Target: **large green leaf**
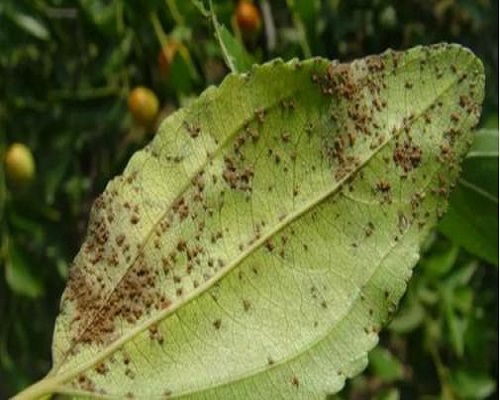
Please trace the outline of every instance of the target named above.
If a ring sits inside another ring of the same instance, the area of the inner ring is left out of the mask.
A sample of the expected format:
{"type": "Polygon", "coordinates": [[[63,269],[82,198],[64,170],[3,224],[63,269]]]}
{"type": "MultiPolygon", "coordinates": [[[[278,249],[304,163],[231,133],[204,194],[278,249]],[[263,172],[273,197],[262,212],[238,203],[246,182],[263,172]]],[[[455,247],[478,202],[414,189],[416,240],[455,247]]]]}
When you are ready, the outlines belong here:
{"type": "Polygon", "coordinates": [[[345,379],[361,371],[367,363],[367,351],[375,346],[380,328],[395,310],[418,257],[419,245],[445,208],[448,189],[459,173],[459,161],[468,148],[471,127],[476,124],[483,95],[484,76],[481,63],[467,50],[454,44],[415,48],[405,53],[388,52],[343,65],[320,59],[285,63],[279,60],[254,68],[246,75],[231,75],[217,88],[209,88],[190,106],[166,119],[152,143],[134,155],[122,175],[111,181],[93,207],[87,238],[73,264],[54,332],[53,367],[48,376],[22,394],[27,398],[55,391],[71,397],[230,399],[291,398],[318,399],[342,389],[345,379]]]}

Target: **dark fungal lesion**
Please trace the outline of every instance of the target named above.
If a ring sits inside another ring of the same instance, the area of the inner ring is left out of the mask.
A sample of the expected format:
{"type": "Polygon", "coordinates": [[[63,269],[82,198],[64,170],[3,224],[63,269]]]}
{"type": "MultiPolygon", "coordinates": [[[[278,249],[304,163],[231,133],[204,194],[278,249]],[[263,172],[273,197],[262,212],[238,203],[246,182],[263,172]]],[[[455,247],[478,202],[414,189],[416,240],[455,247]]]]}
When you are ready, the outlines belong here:
{"type": "Polygon", "coordinates": [[[382,57],[375,57],[349,64],[330,63],[324,72],[314,72],[315,81],[322,95],[331,97],[330,116],[330,124],[334,126],[322,135],[321,150],[325,157],[331,164],[335,180],[339,181],[356,171],[361,164],[360,156],[365,149],[368,141],[370,150],[375,150],[386,143],[387,139],[383,133],[386,124],[377,116],[387,107],[387,102],[383,99],[381,94],[383,87],[380,76],[386,68],[385,61],[382,57]]]}
{"type": "Polygon", "coordinates": [[[91,280],[97,274],[84,273],[78,268],[72,269],[68,283],[66,298],[75,305],[75,316],[71,324],[77,323],[76,329],[73,329],[74,335],[72,339],[73,345],[80,343],[107,344],[114,340],[117,336],[117,320],[132,324],[136,323],[140,319],[148,315],[154,310],[158,311],[169,307],[172,301],[165,296],[159,285],[158,270],[148,266],[143,254],[139,253],[132,267],[109,295],[91,280]]]}

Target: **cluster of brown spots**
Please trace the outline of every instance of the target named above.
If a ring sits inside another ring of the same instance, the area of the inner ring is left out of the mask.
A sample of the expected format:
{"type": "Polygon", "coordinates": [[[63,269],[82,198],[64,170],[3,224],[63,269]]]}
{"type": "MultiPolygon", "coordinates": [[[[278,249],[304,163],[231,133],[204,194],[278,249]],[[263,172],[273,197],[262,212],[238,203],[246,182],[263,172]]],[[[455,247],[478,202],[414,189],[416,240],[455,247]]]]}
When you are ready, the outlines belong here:
{"type": "Polygon", "coordinates": [[[115,239],[116,244],[120,247],[122,246],[126,238],[124,234],[122,233],[123,234],[118,234],[115,239]]]}
{"type": "Polygon", "coordinates": [[[373,120],[373,113],[371,109],[363,102],[357,101],[349,105],[347,112],[347,116],[352,123],[353,127],[350,127],[350,134],[355,136],[356,132],[361,132],[366,135],[370,137],[371,133],[370,124],[377,130],[380,127],[373,120]]]}
{"type": "Polygon", "coordinates": [[[369,72],[371,73],[380,72],[384,71],[385,67],[385,63],[381,56],[376,55],[372,55],[365,58],[365,61],[369,72]]]}
{"type": "Polygon", "coordinates": [[[266,249],[270,252],[272,252],[274,250],[275,246],[272,240],[271,239],[267,239],[269,240],[266,240],[265,245],[266,249]]]}
{"type": "Polygon", "coordinates": [[[449,196],[449,191],[450,189],[447,178],[441,174],[438,177],[438,186],[432,189],[431,190],[432,193],[441,197],[446,198],[449,196]]]}
{"type": "Polygon", "coordinates": [[[190,211],[188,203],[185,200],[183,196],[179,197],[174,203],[172,207],[173,212],[178,216],[180,221],[184,220],[190,215],[190,211]]]}
{"type": "Polygon", "coordinates": [[[365,333],[365,334],[369,335],[374,334],[378,334],[380,330],[380,328],[375,325],[371,325],[373,326],[364,327],[363,329],[365,333]]]}
{"type": "Polygon", "coordinates": [[[130,356],[127,354],[129,353],[123,352],[123,363],[126,367],[127,366],[129,365],[131,360],[130,361],[130,356]]]}
{"type": "Polygon", "coordinates": [[[392,61],[392,73],[395,75],[399,66],[399,62],[401,57],[401,54],[403,53],[394,51],[389,53],[392,61]]]}
{"type": "Polygon", "coordinates": [[[343,163],[337,168],[336,169],[334,173],[334,178],[338,181],[342,180],[343,179],[347,176],[352,173],[358,168],[361,163],[358,157],[350,156],[349,156],[345,158],[343,163]]]}
{"type": "MultiPolygon", "coordinates": [[[[128,368],[126,368],[124,372],[127,377],[132,380],[134,379],[136,375],[134,371],[132,369],[128,368]]],[[[130,391],[127,395],[127,397],[132,398],[134,398],[134,396],[130,391]]]]}
{"type": "Polygon", "coordinates": [[[283,110],[286,111],[291,111],[295,110],[296,107],[294,99],[290,98],[286,99],[282,99],[280,103],[283,110]]]}
{"type": "Polygon", "coordinates": [[[216,330],[219,330],[221,327],[222,323],[221,319],[215,319],[217,320],[213,321],[213,325],[216,330]]]}
{"type": "Polygon", "coordinates": [[[281,141],[284,143],[288,143],[290,140],[290,136],[291,136],[289,132],[287,131],[285,131],[281,133],[281,141]]]}
{"type": "Polygon", "coordinates": [[[114,214],[110,205],[110,197],[105,193],[97,197],[93,205],[87,234],[87,239],[83,247],[83,251],[87,259],[93,264],[97,264],[103,257],[110,234],[108,226],[109,220],[114,220],[114,214]]]}
{"type": "MultiPolygon", "coordinates": [[[[92,309],[88,310],[89,304],[85,295],[80,291],[89,289],[87,284],[78,292],[73,291],[78,290],[72,287],[68,292],[77,294],[76,301],[77,309],[82,308],[91,320],[82,320],[74,341],[88,343],[108,343],[115,335],[115,320],[119,318],[129,323],[133,324],[153,310],[160,310],[168,307],[172,303],[162,294],[161,289],[157,287],[158,273],[145,264],[143,255],[139,255],[135,263],[108,298],[108,300],[96,294],[90,303],[92,309]]],[[[94,293],[93,289],[86,293],[94,293]]]]}
{"type": "Polygon", "coordinates": [[[129,215],[129,219],[130,223],[134,225],[138,223],[140,220],[140,212],[139,207],[136,203],[136,205],[129,204],[131,203],[127,201],[123,204],[124,209],[128,211],[129,215]]]}
{"type": "Polygon", "coordinates": [[[384,179],[380,180],[376,183],[376,190],[380,192],[386,193],[390,191],[391,190],[391,186],[390,182],[384,179]]]}
{"type": "Polygon", "coordinates": [[[457,112],[452,112],[450,116],[451,121],[457,125],[460,120],[460,114],[457,112]]]}
{"type": "Polygon", "coordinates": [[[162,345],[164,342],[164,338],[161,332],[159,332],[157,324],[152,324],[148,329],[149,333],[149,337],[151,341],[155,341],[160,345],[162,345]]]}
{"type": "Polygon", "coordinates": [[[185,128],[190,137],[194,139],[194,138],[198,137],[201,131],[201,127],[197,124],[185,122],[184,125],[185,128]]]}
{"type": "Polygon", "coordinates": [[[258,129],[248,126],[247,127],[246,125],[245,130],[246,137],[251,139],[253,143],[256,143],[258,140],[260,136],[258,129]]]}
{"type": "Polygon", "coordinates": [[[70,269],[68,280],[67,287],[63,304],[67,301],[71,301],[74,305],[76,309],[74,317],[70,324],[78,323],[82,330],[88,322],[87,319],[99,310],[103,299],[101,294],[104,287],[99,284],[96,275],[86,274],[86,271],[73,265],[70,269]]]}
{"type": "Polygon", "coordinates": [[[322,295],[319,291],[316,286],[312,285],[310,289],[311,297],[315,300],[321,301],[319,303],[322,308],[325,309],[327,308],[327,303],[324,299],[322,295]]]}
{"type": "Polygon", "coordinates": [[[245,299],[243,299],[242,302],[243,308],[245,312],[248,312],[250,310],[251,306],[251,304],[249,300],[245,299]]]}
{"type": "Polygon", "coordinates": [[[437,161],[441,163],[442,164],[448,164],[452,163],[455,159],[455,154],[452,148],[449,143],[445,139],[440,145],[440,152],[437,156],[437,161]]]}
{"type": "Polygon", "coordinates": [[[375,56],[361,62],[350,64],[330,64],[324,74],[315,74],[313,80],[319,85],[321,92],[334,98],[330,111],[330,117],[335,126],[335,132],[341,133],[334,136],[329,132],[325,133],[322,145],[322,151],[327,159],[332,163],[334,177],[337,181],[342,179],[356,171],[361,163],[358,153],[363,149],[363,143],[367,140],[371,140],[370,150],[374,150],[384,144],[386,139],[383,133],[384,123],[377,118],[377,113],[381,111],[388,106],[381,93],[381,88],[384,84],[380,79],[381,72],[385,70],[385,62],[383,58],[375,56]],[[360,142],[359,146],[355,147],[360,142]]]}
{"type": "Polygon", "coordinates": [[[238,168],[234,159],[230,157],[225,157],[224,162],[225,166],[222,175],[224,181],[228,184],[231,189],[239,190],[244,192],[248,192],[252,191],[252,182],[254,175],[254,170],[253,166],[249,165],[245,167],[238,168]]]}
{"type": "MultiPolygon", "coordinates": [[[[123,176],[123,178],[128,185],[132,185],[137,179],[138,172],[137,171],[133,171],[127,176],[123,176]]],[[[147,147],[145,148],[150,148],[148,147],[147,147]]]]}
{"type": "Polygon", "coordinates": [[[403,141],[404,142],[397,141],[393,153],[393,160],[397,166],[399,166],[404,172],[406,174],[420,165],[422,160],[422,149],[418,146],[412,143],[411,137],[408,137],[408,139],[403,141]]]}
{"type": "Polygon", "coordinates": [[[368,222],[367,226],[365,228],[365,233],[366,237],[370,237],[372,235],[375,228],[373,223],[372,222],[368,222]]]}
{"type": "Polygon", "coordinates": [[[96,388],[94,382],[88,377],[84,374],[83,373],[77,376],[76,386],[85,391],[94,392],[96,391],[96,388]]]}
{"type": "Polygon", "coordinates": [[[213,232],[211,234],[211,242],[214,243],[215,243],[222,238],[223,238],[223,233],[220,229],[219,231],[213,232]]]}
{"type": "Polygon", "coordinates": [[[191,197],[194,203],[199,203],[203,205],[204,205],[204,192],[206,184],[205,181],[204,175],[204,171],[202,171],[195,175],[195,176],[192,180],[192,192],[193,192],[191,197]]]}
{"type": "Polygon", "coordinates": [[[347,100],[352,100],[358,91],[359,89],[359,83],[355,77],[352,69],[352,65],[347,63],[345,64],[338,64],[330,63],[325,74],[319,81],[322,93],[325,95],[334,96],[338,95],[347,100]]]}
{"type": "Polygon", "coordinates": [[[95,366],[95,370],[98,374],[102,375],[106,375],[109,370],[104,362],[100,362],[95,366]]]}
{"type": "Polygon", "coordinates": [[[261,124],[263,124],[265,120],[266,112],[267,111],[263,108],[257,108],[254,113],[256,120],[261,124]]]}
{"type": "Polygon", "coordinates": [[[465,95],[461,95],[459,99],[459,106],[469,114],[472,115],[479,115],[479,107],[477,103],[474,100],[472,96],[472,92],[470,96],[465,95]]]}

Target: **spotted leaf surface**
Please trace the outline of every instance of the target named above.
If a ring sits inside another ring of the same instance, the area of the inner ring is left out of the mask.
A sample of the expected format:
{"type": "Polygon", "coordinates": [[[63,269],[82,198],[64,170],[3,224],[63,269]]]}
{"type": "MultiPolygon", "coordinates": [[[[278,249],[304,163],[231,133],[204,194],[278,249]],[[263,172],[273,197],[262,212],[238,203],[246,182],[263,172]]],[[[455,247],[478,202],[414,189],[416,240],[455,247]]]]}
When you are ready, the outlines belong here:
{"type": "Polygon", "coordinates": [[[419,245],[445,209],[447,196],[459,173],[459,164],[472,139],[471,130],[477,123],[483,96],[484,77],[481,62],[468,50],[456,45],[437,45],[368,57],[345,65],[322,59],[270,63],[255,67],[246,75],[229,75],[218,88],[209,88],[193,104],[165,120],[153,142],[133,156],[122,175],[110,182],[93,207],[86,240],[74,261],[55,328],[53,347],[54,367],[46,379],[32,387],[32,393],[57,392],[72,397],[165,399],[169,398],[204,399],[320,399],[341,389],[346,379],[366,366],[366,352],[376,345],[379,330],[395,310],[418,257],[419,245]]]}

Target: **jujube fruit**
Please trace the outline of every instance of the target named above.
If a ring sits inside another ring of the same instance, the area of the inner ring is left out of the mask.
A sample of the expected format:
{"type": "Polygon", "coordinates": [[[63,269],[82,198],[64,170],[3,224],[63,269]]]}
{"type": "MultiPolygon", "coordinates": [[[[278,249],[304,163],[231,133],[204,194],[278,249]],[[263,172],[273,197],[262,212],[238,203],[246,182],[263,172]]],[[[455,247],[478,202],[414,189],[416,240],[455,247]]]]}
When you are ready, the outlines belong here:
{"type": "Polygon", "coordinates": [[[34,178],[36,169],[33,155],[29,147],[21,143],[12,143],[7,150],[4,157],[5,172],[10,182],[17,186],[24,186],[31,182],[34,178]]]}
{"type": "Polygon", "coordinates": [[[128,109],[137,123],[145,127],[150,127],[154,122],[159,110],[159,102],[157,96],[149,89],[142,86],[138,86],[133,89],[128,96],[127,102],[128,104],[128,109]]]}
{"type": "Polygon", "coordinates": [[[240,0],[235,11],[236,21],[240,30],[244,34],[254,34],[259,32],[261,27],[262,21],[261,15],[259,9],[251,2],[247,0],[240,0]]]}

